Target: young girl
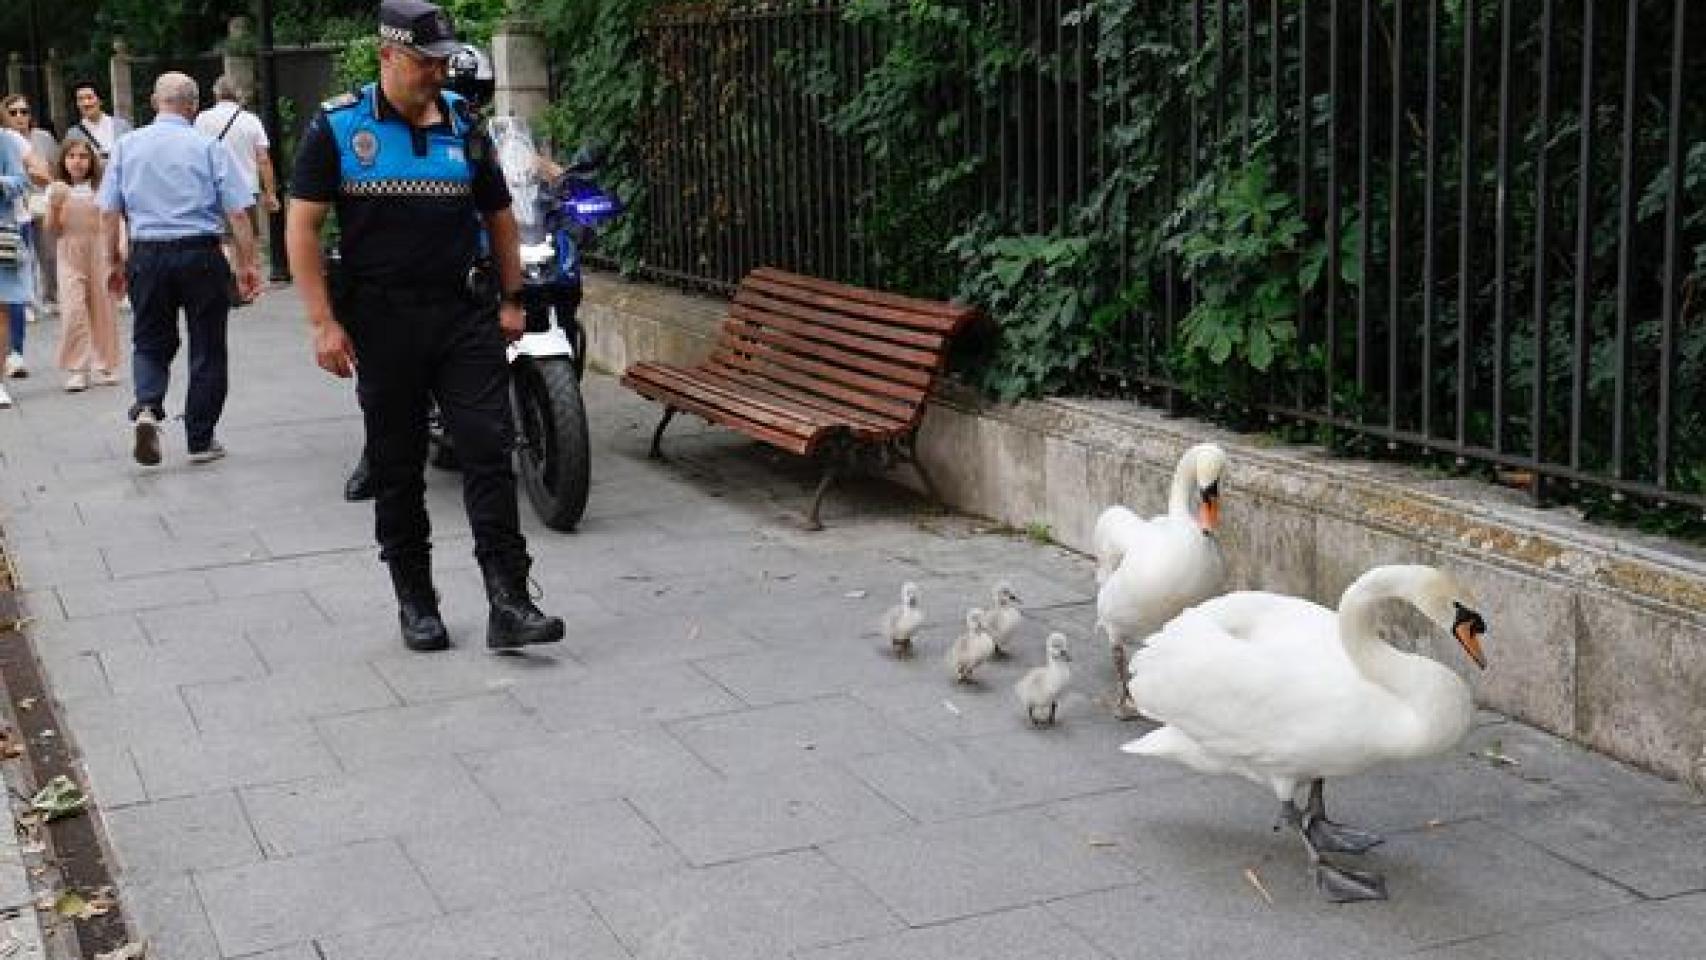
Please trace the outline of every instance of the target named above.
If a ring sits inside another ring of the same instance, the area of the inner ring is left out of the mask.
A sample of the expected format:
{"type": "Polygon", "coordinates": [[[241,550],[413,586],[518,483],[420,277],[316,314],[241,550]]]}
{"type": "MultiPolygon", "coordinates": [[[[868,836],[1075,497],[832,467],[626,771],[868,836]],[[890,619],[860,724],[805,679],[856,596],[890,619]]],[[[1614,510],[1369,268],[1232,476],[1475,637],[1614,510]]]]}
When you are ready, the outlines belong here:
{"type": "Polygon", "coordinates": [[[94,384],[109,385],[120,382],[115,374],[119,358],[114,303],[106,287],[107,257],[101,238],[100,212],[94,201],[101,175],[101,163],[89,143],[73,140],[66,143],[58,161],[58,178],[49,189],[48,229],[57,234],[58,279],[62,321],[58,365],[68,373],[64,389],[75,393],[88,387],[91,369],[94,384]]]}

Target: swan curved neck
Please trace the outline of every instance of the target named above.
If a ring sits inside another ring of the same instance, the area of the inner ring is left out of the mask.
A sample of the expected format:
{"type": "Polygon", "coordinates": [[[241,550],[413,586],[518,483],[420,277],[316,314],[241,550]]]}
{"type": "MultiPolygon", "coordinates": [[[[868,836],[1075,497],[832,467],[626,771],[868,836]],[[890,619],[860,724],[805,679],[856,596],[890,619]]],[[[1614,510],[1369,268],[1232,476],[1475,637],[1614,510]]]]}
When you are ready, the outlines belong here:
{"type": "Polygon", "coordinates": [[[1168,509],[1170,515],[1177,517],[1190,517],[1192,488],[1196,470],[1196,452],[1194,448],[1184,454],[1176,467],[1170,491],[1168,509]]]}
{"type": "Polygon", "coordinates": [[[1382,568],[1365,574],[1351,585],[1342,596],[1338,607],[1339,635],[1346,652],[1362,671],[1373,679],[1379,673],[1378,664],[1390,655],[1403,656],[1378,636],[1376,611],[1381,603],[1395,599],[1409,599],[1410,578],[1400,569],[1382,568]]]}

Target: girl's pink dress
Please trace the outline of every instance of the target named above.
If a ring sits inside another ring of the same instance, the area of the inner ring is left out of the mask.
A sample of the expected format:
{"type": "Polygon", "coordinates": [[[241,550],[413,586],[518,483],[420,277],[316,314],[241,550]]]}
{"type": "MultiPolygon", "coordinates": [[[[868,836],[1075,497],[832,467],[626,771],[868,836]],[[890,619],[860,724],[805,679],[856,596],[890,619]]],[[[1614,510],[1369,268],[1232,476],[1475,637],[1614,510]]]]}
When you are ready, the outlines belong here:
{"type": "Polygon", "coordinates": [[[57,364],[63,369],[72,372],[90,370],[117,372],[120,358],[115,305],[106,287],[108,260],[101,236],[100,209],[96,206],[94,192],[86,185],[73,186],[63,205],[57,244],[57,270],[61,318],[61,336],[57,364]]]}

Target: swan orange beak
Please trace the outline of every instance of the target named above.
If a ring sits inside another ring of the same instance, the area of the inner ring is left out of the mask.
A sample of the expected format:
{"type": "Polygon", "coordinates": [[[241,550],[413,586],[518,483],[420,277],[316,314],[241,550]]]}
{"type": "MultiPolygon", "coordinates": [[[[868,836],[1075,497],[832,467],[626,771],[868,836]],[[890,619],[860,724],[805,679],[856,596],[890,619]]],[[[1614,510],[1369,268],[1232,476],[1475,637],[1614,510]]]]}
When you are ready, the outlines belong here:
{"type": "Polygon", "coordinates": [[[1478,668],[1485,669],[1488,664],[1479,639],[1486,633],[1485,621],[1477,612],[1457,604],[1457,613],[1452,632],[1457,641],[1478,668]]]}
{"type": "Polygon", "coordinates": [[[1198,513],[1198,519],[1199,527],[1206,533],[1212,533],[1218,526],[1220,512],[1219,503],[1218,484],[1203,489],[1200,494],[1201,502],[1198,513]]]}

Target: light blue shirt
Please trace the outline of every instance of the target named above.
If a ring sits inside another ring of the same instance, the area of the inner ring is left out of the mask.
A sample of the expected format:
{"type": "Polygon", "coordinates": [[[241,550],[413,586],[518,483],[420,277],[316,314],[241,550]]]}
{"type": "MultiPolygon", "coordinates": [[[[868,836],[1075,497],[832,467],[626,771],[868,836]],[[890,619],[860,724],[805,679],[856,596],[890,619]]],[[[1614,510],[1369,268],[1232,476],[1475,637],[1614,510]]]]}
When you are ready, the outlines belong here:
{"type": "Polygon", "coordinates": [[[126,135],[114,146],[112,157],[97,194],[97,204],[103,211],[124,213],[132,239],[163,240],[222,234],[224,215],[252,207],[254,200],[243,174],[233,166],[228,149],[216,140],[194,130],[189,121],[176,114],[162,113],[150,124],[126,135]]]}

